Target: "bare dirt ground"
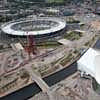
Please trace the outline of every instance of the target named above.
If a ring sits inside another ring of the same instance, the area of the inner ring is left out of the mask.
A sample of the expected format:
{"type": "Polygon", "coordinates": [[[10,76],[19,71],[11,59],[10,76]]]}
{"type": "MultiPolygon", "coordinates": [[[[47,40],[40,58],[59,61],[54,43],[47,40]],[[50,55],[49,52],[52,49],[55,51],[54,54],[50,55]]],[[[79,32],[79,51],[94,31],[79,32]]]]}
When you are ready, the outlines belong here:
{"type": "Polygon", "coordinates": [[[93,21],[90,23],[91,27],[96,28],[94,29],[100,30],[100,20],[95,20],[97,21],[93,21]]]}
{"type": "Polygon", "coordinates": [[[91,84],[91,79],[88,79],[80,78],[79,72],[76,73],[62,81],[55,85],[51,87],[51,94],[48,95],[48,94],[41,92],[30,99],[28,100],[51,100],[50,97],[50,95],[52,95],[52,99],[54,100],[100,100],[99,97],[100,99],[100,96],[93,91],[91,84]]]}

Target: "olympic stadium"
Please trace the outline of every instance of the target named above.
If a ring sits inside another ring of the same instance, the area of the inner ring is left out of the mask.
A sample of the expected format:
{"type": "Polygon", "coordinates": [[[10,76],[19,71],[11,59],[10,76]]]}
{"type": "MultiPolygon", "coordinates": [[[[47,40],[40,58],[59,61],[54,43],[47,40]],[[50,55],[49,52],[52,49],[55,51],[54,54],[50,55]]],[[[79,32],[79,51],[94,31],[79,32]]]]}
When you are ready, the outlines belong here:
{"type": "Polygon", "coordinates": [[[34,35],[34,37],[41,37],[39,38],[44,37],[48,36],[47,37],[59,35],[59,34],[63,33],[64,30],[66,26],[66,22],[62,19],[58,18],[43,17],[39,18],[41,17],[37,18],[33,18],[29,19],[31,18],[22,19],[15,21],[10,22],[5,24],[1,26],[1,31],[2,29],[3,34],[7,34],[13,36],[21,36],[34,35]]]}

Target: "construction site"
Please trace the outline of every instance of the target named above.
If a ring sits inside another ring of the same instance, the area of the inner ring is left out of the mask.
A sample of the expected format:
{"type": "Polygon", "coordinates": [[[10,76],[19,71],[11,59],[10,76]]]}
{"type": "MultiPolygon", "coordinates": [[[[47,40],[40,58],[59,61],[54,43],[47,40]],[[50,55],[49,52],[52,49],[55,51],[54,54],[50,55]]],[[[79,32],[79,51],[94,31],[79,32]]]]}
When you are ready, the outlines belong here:
{"type": "MultiPolygon", "coordinates": [[[[24,8],[21,8],[21,12],[16,12],[16,18],[15,20],[12,16],[12,20],[7,21],[8,15],[11,16],[10,9],[11,8],[7,9],[7,5],[10,3],[9,0],[1,3],[1,12],[6,11],[2,17],[6,16],[5,20],[0,21],[0,99],[3,100],[17,100],[99,100],[100,95],[93,90],[92,82],[95,77],[90,74],[83,77],[86,72],[83,71],[83,68],[79,70],[78,61],[90,48],[97,49],[94,45],[100,38],[99,34],[100,30],[100,20],[99,15],[93,13],[89,13],[90,9],[86,9],[86,2],[80,7],[70,5],[68,6],[57,6],[57,10],[56,7],[45,7],[41,11],[41,7],[35,6],[32,8],[26,8],[31,10],[24,12],[24,8]],[[24,91],[22,90],[29,87],[33,84],[37,84],[33,86],[41,93],[32,93],[28,94],[28,92],[33,90],[24,91]],[[33,14],[18,18],[17,13],[22,14],[28,13],[34,10],[34,14],[33,14]],[[65,16],[65,9],[70,9],[70,13],[74,12],[73,14],[65,16]],[[22,93],[14,98],[14,96],[18,91],[22,91],[22,93]],[[24,95],[25,92],[28,95],[24,95]],[[47,9],[46,12],[44,9],[47,9]]],[[[16,4],[12,3],[13,7],[16,4]]],[[[91,9],[91,2],[89,6],[91,9]]]]}

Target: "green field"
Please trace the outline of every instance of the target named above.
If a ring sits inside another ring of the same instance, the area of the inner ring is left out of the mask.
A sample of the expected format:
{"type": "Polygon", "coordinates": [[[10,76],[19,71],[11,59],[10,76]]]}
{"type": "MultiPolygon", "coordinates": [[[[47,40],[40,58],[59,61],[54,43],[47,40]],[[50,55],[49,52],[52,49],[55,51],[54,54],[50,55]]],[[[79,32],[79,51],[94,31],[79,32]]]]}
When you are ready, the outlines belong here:
{"type": "Polygon", "coordinates": [[[64,38],[72,41],[77,40],[78,40],[82,37],[83,33],[74,31],[72,31],[68,33],[66,31],[66,35],[65,33],[64,38]]]}

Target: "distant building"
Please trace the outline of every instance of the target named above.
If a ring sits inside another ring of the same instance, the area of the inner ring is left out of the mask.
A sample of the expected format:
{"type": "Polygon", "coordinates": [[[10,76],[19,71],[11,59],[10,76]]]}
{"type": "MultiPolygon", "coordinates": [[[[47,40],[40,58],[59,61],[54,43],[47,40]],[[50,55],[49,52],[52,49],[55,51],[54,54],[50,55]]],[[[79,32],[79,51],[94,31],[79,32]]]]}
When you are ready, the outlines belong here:
{"type": "Polygon", "coordinates": [[[6,3],[7,5],[7,0],[3,0],[5,5],[6,3]]]}
{"type": "Polygon", "coordinates": [[[57,9],[53,8],[49,8],[45,10],[48,12],[54,13],[58,13],[61,12],[57,9]]]}
{"type": "Polygon", "coordinates": [[[62,3],[66,0],[15,0],[17,1],[21,2],[19,1],[23,2],[27,2],[25,1],[30,2],[40,2],[51,3],[55,3],[53,2],[58,3],[62,3]]]}
{"type": "Polygon", "coordinates": [[[100,0],[96,0],[95,3],[95,10],[97,11],[94,11],[98,14],[100,14],[100,0]]]}
{"type": "Polygon", "coordinates": [[[7,3],[7,0],[0,0],[0,5],[4,6],[7,5],[8,1],[7,3]]]}
{"type": "Polygon", "coordinates": [[[63,0],[45,0],[45,2],[50,3],[55,3],[53,2],[58,3],[63,3],[65,1],[63,0]]]}

